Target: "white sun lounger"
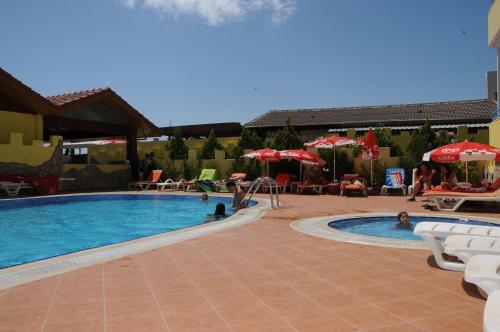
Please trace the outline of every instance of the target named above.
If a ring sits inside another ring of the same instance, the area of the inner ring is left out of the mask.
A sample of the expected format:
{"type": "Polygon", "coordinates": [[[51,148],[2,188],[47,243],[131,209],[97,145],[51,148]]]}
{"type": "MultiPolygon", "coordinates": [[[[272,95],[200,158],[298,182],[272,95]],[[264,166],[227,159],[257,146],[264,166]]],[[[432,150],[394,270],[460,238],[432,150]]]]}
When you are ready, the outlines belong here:
{"type": "Polygon", "coordinates": [[[23,182],[19,182],[19,183],[15,182],[3,181],[5,182],[0,182],[0,189],[2,189],[6,192],[8,196],[18,196],[22,189],[27,189],[31,190],[35,188],[31,185],[31,184],[23,182]]]}
{"type": "Polygon", "coordinates": [[[465,263],[469,261],[471,257],[478,255],[500,255],[500,238],[496,237],[461,235],[453,235],[448,237],[447,237],[443,245],[445,253],[455,256],[465,263]]]}
{"type": "Polygon", "coordinates": [[[156,184],[157,189],[160,191],[166,190],[170,190],[174,191],[178,190],[180,186],[186,180],[182,179],[181,180],[176,182],[171,179],[167,179],[165,182],[157,183],[156,184]]]}
{"type": "Polygon", "coordinates": [[[486,303],[483,316],[483,332],[496,332],[500,331],[500,291],[496,291],[491,293],[486,303]]]}
{"type": "Polygon", "coordinates": [[[497,290],[500,290],[500,255],[477,255],[470,258],[466,265],[464,276],[465,281],[476,284],[481,294],[487,298],[491,293],[497,290]]]}
{"type": "Polygon", "coordinates": [[[436,262],[441,268],[456,271],[464,271],[465,265],[461,263],[449,262],[444,259],[442,255],[445,252],[443,247],[442,240],[447,237],[453,235],[472,235],[477,236],[500,237],[500,227],[490,226],[485,226],[461,224],[434,222],[420,222],[415,227],[414,234],[422,237],[427,242],[431,249],[435,258],[436,262]]]}
{"type": "Polygon", "coordinates": [[[464,202],[469,201],[492,202],[500,202],[500,189],[495,190],[497,191],[491,192],[466,192],[444,191],[439,191],[435,192],[431,191],[426,192],[423,196],[428,198],[434,201],[438,210],[446,212],[455,212],[464,202]],[[451,202],[452,205],[448,207],[449,203],[444,202],[451,202]]]}

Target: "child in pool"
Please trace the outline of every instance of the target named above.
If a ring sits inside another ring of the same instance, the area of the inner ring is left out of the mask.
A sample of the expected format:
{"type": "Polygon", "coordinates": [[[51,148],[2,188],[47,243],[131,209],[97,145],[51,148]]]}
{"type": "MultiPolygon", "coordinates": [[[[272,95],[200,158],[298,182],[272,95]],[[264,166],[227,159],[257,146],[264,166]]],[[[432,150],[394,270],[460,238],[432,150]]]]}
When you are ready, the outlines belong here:
{"type": "Polygon", "coordinates": [[[203,201],[208,201],[208,195],[205,191],[203,194],[202,192],[201,199],[203,201]]]}
{"type": "Polygon", "coordinates": [[[206,222],[216,221],[222,219],[226,217],[225,209],[225,205],[222,203],[218,203],[216,206],[216,208],[214,214],[211,214],[207,215],[207,219],[206,222]]]}
{"type": "Polygon", "coordinates": [[[407,212],[405,211],[401,211],[403,212],[398,213],[397,217],[398,221],[397,225],[396,223],[396,228],[399,229],[404,229],[413,230],[413,226],[409,221],[409,216],[407,212]]]}

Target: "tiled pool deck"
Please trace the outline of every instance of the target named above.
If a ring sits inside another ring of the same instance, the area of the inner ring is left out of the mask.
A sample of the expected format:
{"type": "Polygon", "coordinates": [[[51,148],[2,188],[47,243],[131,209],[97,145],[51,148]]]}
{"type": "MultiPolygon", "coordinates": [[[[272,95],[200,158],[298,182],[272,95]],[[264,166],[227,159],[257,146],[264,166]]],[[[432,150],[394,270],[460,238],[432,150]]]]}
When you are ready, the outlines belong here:
{"type": "MultiPolygon", "coordinates": [[[[482,331],[482,315],[484,303],[473,286],[463,282],[463,273],[446,271],[433,267],[430,251],[388,248],[344,243],[310,236],[293,230],[288,223],[302,218],[346,213],[411,211],[425,212],[420,203],[408,203],[401,197],[376,197],[362,198],[330,196],[306,196],[284,195],[282,209],[270,211],[259,221],[194,239],[0,291],[0,331],[284,331],[482,331]]],[[[498,214],[484,213],[483,217],[498,217],[498,214]]]]}

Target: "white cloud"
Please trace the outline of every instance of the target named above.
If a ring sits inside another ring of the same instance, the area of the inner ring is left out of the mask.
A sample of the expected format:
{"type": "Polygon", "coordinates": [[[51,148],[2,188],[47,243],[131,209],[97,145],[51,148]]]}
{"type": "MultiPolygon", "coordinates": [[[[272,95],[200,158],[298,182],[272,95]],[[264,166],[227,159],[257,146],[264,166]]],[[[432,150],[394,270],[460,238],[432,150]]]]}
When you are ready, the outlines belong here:
{"type": "Polygon", "coordinates": [[[240,20],[244,19],[250,12],[261,11],[271,11],[271,20],[273,24],[279,24],[287,20],[294,12],[296,8],[296,0],[121,0],[122,4],[129,8],[135,8],[140,2],[144,8],[152,9],[162,15],[170,15],[175,17],[184,16],[197,16],[206,20],[210,25],[215,26],[231,21],[240,20]]]}

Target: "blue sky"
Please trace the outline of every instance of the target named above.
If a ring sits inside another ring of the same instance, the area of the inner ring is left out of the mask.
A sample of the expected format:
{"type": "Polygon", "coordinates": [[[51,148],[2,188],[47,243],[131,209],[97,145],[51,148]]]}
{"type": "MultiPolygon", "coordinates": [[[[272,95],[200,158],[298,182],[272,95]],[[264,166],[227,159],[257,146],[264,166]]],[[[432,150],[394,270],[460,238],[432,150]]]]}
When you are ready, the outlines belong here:
{"type": "Polygon", "coordinates": [[[0,66],[43,95],[49,95],[109,85],[132,105],[159,126],[231,121],[246,122],[271,109],[331,107],[441,101],[484,98],[486,94],[484,72],[496,69],[496,52],[487,46],[487,16],[490,0],[357,0],[95,0],[67,1],[12,0],[0,2],[0,29],[3,33],[0,54],[0,66]]]}

